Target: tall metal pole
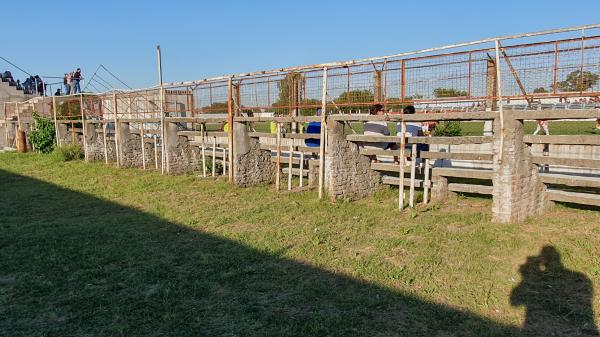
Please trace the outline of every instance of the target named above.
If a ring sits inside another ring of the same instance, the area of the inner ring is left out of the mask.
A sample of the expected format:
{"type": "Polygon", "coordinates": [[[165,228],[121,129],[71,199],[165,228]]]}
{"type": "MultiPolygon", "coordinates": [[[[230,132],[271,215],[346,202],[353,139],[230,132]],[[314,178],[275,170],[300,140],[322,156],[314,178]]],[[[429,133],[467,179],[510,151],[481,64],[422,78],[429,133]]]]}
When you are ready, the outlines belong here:
{"type": "Polygon", "coordinates": [[[161,130],[161,173],[164,174],[165,172],[165,136],[164,113],[164,91],[163,84],[162,71],[161,52],[160,45],[157,45],[157,60],[158,74],[160,90],[160,103],[159,107],[161,130]]]}
{"type": "Polygon", "coordinates": [[[324,183],[325,167],[325,147],[327,139],[326,138],[326,113],[327,91],[327,67],[323,67],[323,72],[322,96],[321,109],[321,126],[320,139],[319,172],[319,187],[318,196],[321,200],[323,196],[324,183]]]}

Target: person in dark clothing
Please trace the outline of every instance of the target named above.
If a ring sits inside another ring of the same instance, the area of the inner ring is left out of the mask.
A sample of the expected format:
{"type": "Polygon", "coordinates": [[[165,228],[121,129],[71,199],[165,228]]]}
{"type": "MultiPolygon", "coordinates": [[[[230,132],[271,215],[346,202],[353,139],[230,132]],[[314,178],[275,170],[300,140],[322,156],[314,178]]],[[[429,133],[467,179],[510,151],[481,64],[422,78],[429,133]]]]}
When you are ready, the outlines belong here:
{"type": "Polygon", "coordinates": [[[74,87],[74,92],[72,93],[76,94],[81,92],[80,85],[80,80],[83,78],[81,73],[81,69],[79,68],[77,68],[77,69],[73,75],[74,87]]]}

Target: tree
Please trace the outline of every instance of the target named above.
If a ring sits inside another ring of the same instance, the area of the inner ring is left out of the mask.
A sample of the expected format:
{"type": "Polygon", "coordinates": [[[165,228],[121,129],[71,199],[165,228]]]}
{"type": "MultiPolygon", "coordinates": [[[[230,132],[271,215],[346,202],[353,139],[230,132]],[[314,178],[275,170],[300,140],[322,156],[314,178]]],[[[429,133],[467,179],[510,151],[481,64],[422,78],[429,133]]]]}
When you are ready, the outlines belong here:
{"type": "Polygon", "coordinates": [[[598,82],[600,75],[587,71],[581,72],[579,69],[568,74],[565,80],[557,83],[558,90],[563,91],[585,91],[594,86],[598,82]]]}
{"type": "Polygon", "coordinates": [[[49,153],[53,151],[55,143],[55,129],[54,122],[49,119],[40,117],[38,113],[34,111],[33,116],[34,121],[33,130],[29,134],[29,138],[31,142],[34,146],[37,152],[45,153],[49,153]]]}
{"type": "Polygon", "coordinates": [[[334,102],[342,112],[347,113],[352,109],[352,106],[358,103],[362,106],[366,106],[359,103],[368,103],[373,104],[374,100],[374,94],[369,90],[352,90],[344,92],[337,97],[334,102]]]}
{"type": "Polygon", "coordinates": [[[542,87],[538,87],[533,90],[533,93],[548,93],[548,90],[546,88],[542,87]]]}
{"type": "Polygon", "coordinates": [[[452,88],[438,88],[434,89],[433,93],[436,98],[455,97],[467,96],[467,92],[465,91],[460,90],[452,88]]]}
{"type": "Polygon", "coordinates": [[[304,76],[298,72],[289,72],[284,78],[277,83],[279,94],[278,100],[271,106],[276,107],[283,107],[285,108],[274,109],[277,114],[284,114],[297,104],[299,105],[303,101],[302,94],[304,92],[305,82],[304,76]]]}
{"type": "Polygon", "coordinates": [[[462,131],[461,127],[460,122],[456,121],[443,121],[436,126],[433,132],[433,136],[440,137],[449,137],[460,136],[462,135],[462,131]]]}

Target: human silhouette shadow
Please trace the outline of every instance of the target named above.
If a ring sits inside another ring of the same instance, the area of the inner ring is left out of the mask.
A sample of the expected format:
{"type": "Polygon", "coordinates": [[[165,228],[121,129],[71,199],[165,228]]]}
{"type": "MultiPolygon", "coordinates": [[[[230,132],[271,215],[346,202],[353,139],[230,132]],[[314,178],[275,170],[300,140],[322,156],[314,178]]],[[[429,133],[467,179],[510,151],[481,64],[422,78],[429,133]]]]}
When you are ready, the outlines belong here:
{"type": "Polygon", "coordinates": [[[544,246],[538,256],[528,256],[526,263],[520,266],[520,272],[522,276],[522,281],[511,293],[510,299],[512,306],[526,306],[526,316],[522,331],[527,336],[599,336],[598,330],[594,321],[594,316],[592,304],[593,290],[592,283],[584,274],[567,269],[562,264],[559,252],[552,246],[544,246]]]}

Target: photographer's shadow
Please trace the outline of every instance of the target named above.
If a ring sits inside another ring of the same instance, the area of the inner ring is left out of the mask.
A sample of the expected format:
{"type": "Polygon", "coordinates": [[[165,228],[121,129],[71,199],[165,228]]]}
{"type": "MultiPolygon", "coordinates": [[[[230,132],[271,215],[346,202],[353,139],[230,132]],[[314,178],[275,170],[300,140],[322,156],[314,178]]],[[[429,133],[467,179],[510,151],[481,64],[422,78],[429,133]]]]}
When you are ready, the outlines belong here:
{"type": "Polygon", "coordinates": [[[522,332],[529,336],[600,336],[594,320],[594,314],[592,305],[593,295],[592,283],[584,274],[567,269],[562,265],[559,252],[552,246],[544,246],[538,256],[531,256],[527,258],[527,262],[519,267],[522,278],[521,283],[513,289],[510,299],[512,306],[526,306],[526,316],[522,332]]]}

